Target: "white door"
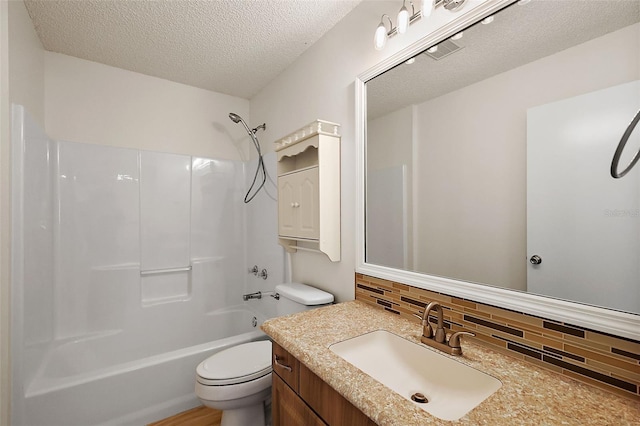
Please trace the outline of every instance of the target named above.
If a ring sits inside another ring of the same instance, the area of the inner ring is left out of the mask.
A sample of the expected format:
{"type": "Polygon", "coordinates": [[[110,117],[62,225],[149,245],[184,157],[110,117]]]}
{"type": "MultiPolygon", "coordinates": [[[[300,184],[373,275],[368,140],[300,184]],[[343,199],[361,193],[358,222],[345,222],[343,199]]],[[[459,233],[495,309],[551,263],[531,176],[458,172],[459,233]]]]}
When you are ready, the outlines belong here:
{"type": "MultiPolygon", "coordinates": [[[[528,267],[527,281],[529,292],[632,312],[640,312],[640,165],[620,179],[612,179],[609,171],[613,154],[622,135],[640,106],[640,82],[632,82],[530,109],[527,114],[527,237],[528,267]],[[529,261],[534,255],[541,258],[540,265],[533,265],[529,261]]],[[[636,129],[627,147],[629,151],[620,164],[623,169],[640,144],[640,129],[636,129]]]]}

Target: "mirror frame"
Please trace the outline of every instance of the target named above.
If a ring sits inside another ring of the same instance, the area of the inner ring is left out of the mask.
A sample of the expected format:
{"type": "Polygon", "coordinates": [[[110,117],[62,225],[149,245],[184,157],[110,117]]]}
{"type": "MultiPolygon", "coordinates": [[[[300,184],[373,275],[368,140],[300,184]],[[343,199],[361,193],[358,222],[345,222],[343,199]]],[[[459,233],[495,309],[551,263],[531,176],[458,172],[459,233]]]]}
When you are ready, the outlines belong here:
{"type": "Polygon", "coordinates": [[[370,80],[443,40],[486,17],[515,2],[517,0],[486,0],[486,1],[386,59],[358,76],[355,82],[356,123],[355,121],[356,156],[356,272],[367,275],[401,283],[424,289],[558,321],[622,337],[640,341],[640,315],[633,314],[512,290],[467,282],[366,263],[365,254],[366,243],[365,238],[366,144],[366,117],[367,101],[365,83],[370,80]]]}

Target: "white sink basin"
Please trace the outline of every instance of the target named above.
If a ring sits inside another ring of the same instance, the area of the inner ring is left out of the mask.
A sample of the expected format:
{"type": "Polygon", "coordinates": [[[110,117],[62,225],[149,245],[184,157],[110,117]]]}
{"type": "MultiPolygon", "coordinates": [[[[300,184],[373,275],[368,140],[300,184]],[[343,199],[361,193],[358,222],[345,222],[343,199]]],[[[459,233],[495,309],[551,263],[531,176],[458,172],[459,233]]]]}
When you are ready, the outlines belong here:
{"type": "Polygon", "coordinates": [[[370,376],[412,402],[432,415],[441,419],[451,421],[459,419],[483,401],[501,387],[502,383],[496,378],[440,354],[422,345],[414,343],[387,331],[378,330],[331,345],[330,350],[370,376]],[[421,393],[429,400],[425,403],[414,402],[410,397],[416,393],[421,393]]]}

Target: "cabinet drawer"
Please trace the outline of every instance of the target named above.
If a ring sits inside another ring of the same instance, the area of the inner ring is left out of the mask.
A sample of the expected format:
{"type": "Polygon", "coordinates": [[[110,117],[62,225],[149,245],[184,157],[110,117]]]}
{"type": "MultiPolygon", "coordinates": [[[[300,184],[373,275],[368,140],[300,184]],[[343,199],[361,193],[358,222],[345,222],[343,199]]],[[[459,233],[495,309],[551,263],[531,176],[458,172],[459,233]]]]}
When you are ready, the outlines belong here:
{"type": "Polygon", "coordinates": [[[272,349],[273,355],[272,359],[273,371],[279,376],[296,392],[298,392],[299,386],[299,363],[297,359],[275,342],[272,342],[272,349]]]}

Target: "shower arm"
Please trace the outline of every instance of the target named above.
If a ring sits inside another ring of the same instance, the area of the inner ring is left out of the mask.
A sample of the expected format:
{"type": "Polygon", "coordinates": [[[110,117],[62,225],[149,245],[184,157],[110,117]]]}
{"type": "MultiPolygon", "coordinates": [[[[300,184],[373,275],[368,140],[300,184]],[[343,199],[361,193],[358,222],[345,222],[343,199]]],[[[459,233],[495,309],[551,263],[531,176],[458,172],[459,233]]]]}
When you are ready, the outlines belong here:
{"type": "Polygon", "coordinates": [[[256,134],[259,129],[262,129],[264,132],[266,129],[266,123],[264,123],[252,129],[251,130],[252,133],[255,134],[256,134]]]}
{"type": "Polygon", "coordinates": [[[266,122],[261,125],[251,130],[242,118],[240,118],[239,122],[243,125],[247,132],[250,136],[259,155],[261,155],[261,149],[259,143],[255,137],[255,133],[261,128],[266,131],[266,122]]]}

